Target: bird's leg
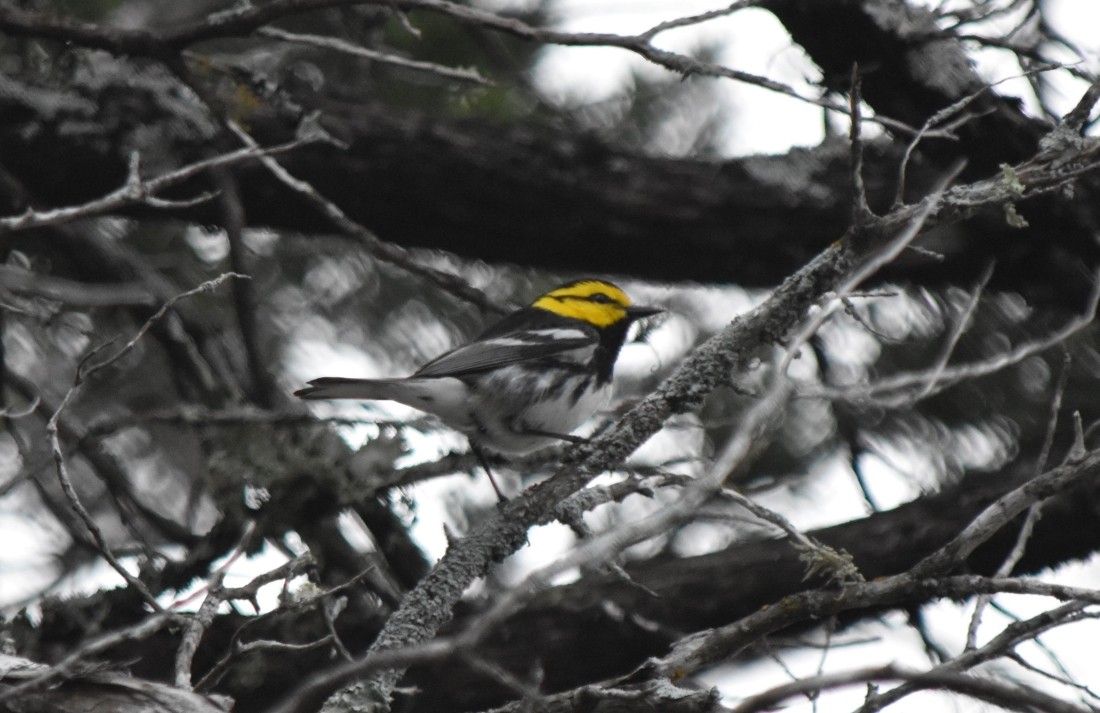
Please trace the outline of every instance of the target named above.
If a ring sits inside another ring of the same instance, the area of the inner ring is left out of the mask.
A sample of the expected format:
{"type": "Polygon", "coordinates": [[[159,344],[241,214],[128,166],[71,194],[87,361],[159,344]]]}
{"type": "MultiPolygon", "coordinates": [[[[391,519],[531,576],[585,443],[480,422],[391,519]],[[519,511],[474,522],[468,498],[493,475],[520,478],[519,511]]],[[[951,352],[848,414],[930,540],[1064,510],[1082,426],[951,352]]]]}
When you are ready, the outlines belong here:
{"type": "Polygon", "coordinates": [[[492,486],[498,497],[498,501],[502,503],[507,502],[508,498],[504,495],[496,483],[489,465],[487,454],[470,439],[469,443],[471,450],[475,455],[479,463],[484,470],[492,486]]]}
{"type": "Polygon", "coordinates": [[[574,444],[586,443],[591,442],[589,438],[567,434],[556,433],[537,429],[525,428],[522,432],[523,435],[532,435],[561,440],[574,444]]]}

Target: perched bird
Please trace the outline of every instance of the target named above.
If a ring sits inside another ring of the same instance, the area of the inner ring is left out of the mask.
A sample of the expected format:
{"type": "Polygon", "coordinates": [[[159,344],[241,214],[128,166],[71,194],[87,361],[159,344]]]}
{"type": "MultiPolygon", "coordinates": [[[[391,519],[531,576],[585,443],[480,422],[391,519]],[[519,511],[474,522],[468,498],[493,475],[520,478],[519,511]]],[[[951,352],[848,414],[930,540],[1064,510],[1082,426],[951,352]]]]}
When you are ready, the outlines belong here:
{"type": "Polygon", "coordinates": [[[607,281],[584,279],[565,284],[538,297],[532,304],[507,315],[470,342],[437,357],[408,377],[387,379],[321,377],[294,394],[302,399],[355,399],[396,401],[435,415],[452,428],[466,435],[499,497],[504,499],[489,469],[482,448],[503,454],[525,454],[560,440],[577,441],[569,433],[610,402],[613,368],[630,326],[635,320],[661,312],[660,308],[634,306],[622,289],[607,281]]]}

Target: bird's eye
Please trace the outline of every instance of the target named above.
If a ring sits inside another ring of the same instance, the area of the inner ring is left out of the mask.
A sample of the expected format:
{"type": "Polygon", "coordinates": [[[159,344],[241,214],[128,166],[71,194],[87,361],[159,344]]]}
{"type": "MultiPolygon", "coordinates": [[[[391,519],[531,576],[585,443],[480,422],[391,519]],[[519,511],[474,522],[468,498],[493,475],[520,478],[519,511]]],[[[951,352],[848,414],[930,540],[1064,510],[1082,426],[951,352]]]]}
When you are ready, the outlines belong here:
{"type": "Polygon", "coordinates": [[[603,293],[596,293],[588,297],[590,301],[603,304],[608,304],[613,303],[613,300],[607,295],[603,293]]]}

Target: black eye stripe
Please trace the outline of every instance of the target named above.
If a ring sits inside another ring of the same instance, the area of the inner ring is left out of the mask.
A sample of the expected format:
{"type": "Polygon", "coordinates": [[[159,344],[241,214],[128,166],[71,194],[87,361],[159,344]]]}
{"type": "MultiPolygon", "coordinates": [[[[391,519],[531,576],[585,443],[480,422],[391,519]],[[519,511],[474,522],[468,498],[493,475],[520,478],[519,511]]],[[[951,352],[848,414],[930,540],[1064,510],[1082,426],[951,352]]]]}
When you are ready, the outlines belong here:
{"type": "Polygon", "coordinates": [[[571,301],[582,301],[600,304],[608,304],[618,306],[622,306],[617,300],[604,293],[595,293],[587,296],[575,295],[547,295],[547,296],[560,302],[571,301]]]}

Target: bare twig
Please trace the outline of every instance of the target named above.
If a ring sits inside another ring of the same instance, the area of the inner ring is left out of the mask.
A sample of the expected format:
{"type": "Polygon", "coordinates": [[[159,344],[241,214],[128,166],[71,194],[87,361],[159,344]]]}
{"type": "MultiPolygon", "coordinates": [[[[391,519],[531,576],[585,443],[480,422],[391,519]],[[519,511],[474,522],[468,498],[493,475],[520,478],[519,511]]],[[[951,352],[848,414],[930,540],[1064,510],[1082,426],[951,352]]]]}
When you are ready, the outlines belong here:
{"type": "MultiPolygon", "coordinates": [[[[336,596],[355,587],[367,577],[371,570],[367,569],[341,584],[324,591],[311,592],[305,596],[300,595],[291,601],[284,601],[279,608],[251,618],[235,631],[226,652],[194,686],[195,691],[208,691],[216,685],[234,662],[248,650],[249,644],[241,641],[247,631],[272,618],[315,607],[323,607],[336,596]]],[[[338,639],[333,632],[330,640],[334,645],[338,645],[338,639]]]]}
{"type": "Polygon", "coordinates": [[[1096,79],[1090,86],[1072,110],[1063,117],[1062,127],[1067,130],[1080,135],[1093,109],[1100,100],[1100,79],[1096,79]]]}
{"type": "MultiPolygon", "coordinates": [[[[1006,656],[1016,646],[1023,642],[1033,639],[1044,631],[1093,616],[1084,610],[1092,604],[1084,601],[1072,601],[1042,613],[1026,621],[1011,624],[981,648],[970,648],[959,655],[932,668],[929,673],[933,675],[962,673],[982,663],[1006,656]]],[[[919,685],[907,683],[875,696],[870,696],[858,713],[873,713],[920,689],[919,685]]]]}
{"type": "MultiPolygon", "coordinates": [[[[1005,657],[1023,668],[1047,679],[1075,689],[1095,701],[1100,702],[1100,695],[1088,686],[1073,680],[1061,663],[1055,657],[1053,661],[1063,675],[1058,675],[1045,670],[1028,661],[1016,652],[1008,652],[1005,657]]],[[[1035,643],[1042,643],[1036,637],[1035,643]]],[[[1049,657],[1051,652],[1047,651],[1049,657]]]]}
{"type": "Polygon", "coordinates": [[[1017,364],[1032,356],[1043,352],[1064,342],[1093,323],[1100,303],[1100,270],[1094,273],[1093,289],[1083,314],[1067,322],[1064,326],[1045,337],[1029,341],[983,360],[941,368],[933,380],[928,370],[902,373],[869,384],[840,387],[825,387],[815,386],[803,387],[798,391],[801,396],[825,398],[859,404],[873,404],[883,407],[912,404],[911,398],[906,389],[919,388],[925,397],[936,394],[953,385],[978,377],[988,375],[1017,364]]]}
{"type": "Polygon", "coordinates": [[[104,634],[81,646],[44,671],[39,675],[24,682],[0,690],[0,705],[11,700],[17,700],[32,692],[52,685],[67,678],[80,667],[100,653],[111,649],[125,643],[140,641],[181,620],[182,615],[161,611],[144,618],[139,622],[129,627],[104,634]]]}
{"type": "Polygon", "coordinates": [[[248,147],[202,160],[150,179],[143,179],[140,174],[140,158],[137,152],[131,153],[129,174],[125,184],[107,195],[82,204],[45,211],[28,210],[18,216],[0,218],[0,235],[13,231],[58,224],[81,218],[86,218],[135,204],[143,204],[158,208],[176,208],[189,206],[212,199],[214,194],[204,193],[194,198],[181,201],[167,201],[156,197],[158,193],[212,168],[227,166],[266,156],[283,153],[319,140],[318,137],[305,136],[276,146],[264,148],[254,144],[248,147]]]}
{"type": "Polygon", "coordinates": [[[675,644],[669,654],[659,659],[650,659],[624,681],[665,677],[676,679],[727,660],[744,650],[762,637],[799,622],[820,620],[845,611],[888,606],[940,597],[967,597],[983,593],[1010,593],[1048,596],[1062,601],[1100,604],[1100,590],[1070,587],[1021,578],[989,578],[971,575],[936,578],[921,578],[909,573],[846,585],[843,589],[825,588],[790,595],[772,605],[725,626],[685,637],[675,644]]]}
{"type": "MultiPolygon", "coordinates": [[[[1053,395],[1048,422],[1047,430],[1036,466],[1038,477],[1045,470],[1055,434],[1062,400],[1068,379],[1071,359],[1067,351],[1064,356],[1061,374],[1053,395]]],[[[1031,505],[1014,543],[1012,549],[998,568],[995,576],[1004,577],[1009,575],[1023,556],[1026,546],[1041,515],[1043,502],[1038,502],[1031,505]]],[[[976,639],[984,608],[990,601],[989,595],[979,595],[976,600],[974,611],[968,629],[966,645],[967,650],[976,648],[976,639]]]]}
{"type": "Polygon", "coordinates": [[[787,518],[776,512],[760,505],[748,497],[727,486],[721,490],[721,497],[731,500],[746,509],[758,518],[775,526],[785,533],[792,541],[792,545],[801,552],[800,558],[807,564],[807,578],[819,573],[825,573],[830,579],[840,582],[862,580],[862,576],[856,568],[850,556],[825,545],[799,531],[787,518]]]}
{"type": "Polygon", "coordinates": [[[927,557],[912,569],[913,576],[927,576],[935,573],[948,571],[962,562],[980,545],[1016,516],[1034,504],[1065,490],[1086,477],[1094,476],[1100,466],[1100,452],[1093,451],[1074,461],[1035,478],[1000,498],[981,513],[954,539],[938,551],[927,557]]]}
{"type": "MultiPolygon", "coordinates": [[[[116,572],[145,599],[146,603],[156,611],[161,611],[161,607],[143,582],[129,572],[113,554],[102,532],[92,516],[83,506],[69,476],[59,436],[59,422],[65,409],[76,396],[82,386],[91,376],[114,363],[131,350],[137,343],[167,312],[177,302],[199,293],[212,290],[227,279],[247,277],[233,273],[225,273],[217,278],[203,283],[197,287],[180,294],[167,301],[156,313],[147,320],[133,337],[112,356],[89,366],[82,363],[78,368],[74,383],[49,419],[46,427],[59,481],[68,501],[92,536],[100,553],[116,572]]],[[[86,360],[94,358],[94,351],[86,360]]]]}
{"type": "MultiPolygon", "coordinates": [[[[1042,503],[1035,503],[1029,509],[1011,550],[996,571],[995,576],[1002,577],[1010,574],[1024,554],[1026,546],[1041,515],[1042,503]]],[[[974,610],[969,623],[966,641],[966,649],[976,649],[978,630],[982,620],[983,611],[990,601],[990,595],[979,595],[976,600],[974,610]]]]}
{"type": "Polygon", "coordinates": [[[1021,77],[1031,77],[1043,72],[1059,68],[1052,66],[1045,66],[1018,75],[1010,76],[993,83],[987,84],[936,112],[930,116],[911,138],[906,147],[898,167],[897,187],[892,208],[897,208],[903,204],[906,187],[909,162],[922,140],[930,136],[929,132],[937,130],[937,137],[958,140],[955,131],[968,122],[978,118],[984,114],[962,113],[967,107],[999,85],[1021,77]]]}
{"type": "Polygon", "coordinates": [[[991,261],[983,271],[971,293],[970,298],[957,319],[954,326],[933,363],[928,380],[922,389],[913,396],[911,403],[915,403],[926,398],[939,381],[960,339],[969,327],[985,289],[993,275],[995,263],[991,261]]]}
{"type": "Polygon", "coordinates": [[[740,10],[760,5],[763,0],[739,0],[724,7],[702,12],[696,15],[677,18],[659,23],[642,32],[638,36],[647,39],[652,39],[658,35],[669,30],[676,29],[703,23],[710,20],[732,15],[740,10]]]}
{"type": "Polygon", "coordinates": [[[857,231],[874,222],[874,216],[869,207],[863,175],[864,155],[861,131],[862,127],[861,102],[861,78],[858,65],[853,65],[851,75],[849,104],[850,120],[849,143],[851,185],[853,197],[852,214],[852,226],[857,231]]]}
{"type": "Polygon", "coordinates": [[[395,429],[426,427],[429,423],[428,419],[399,421],[380,420],[367,417],[341,416],[319,416],[296,412],[265,410],[246,406],[217,409],[207,408],[201,405],[184,403],[172,408],[140,412],[129,415],[103,418],[90,423],[82,434],[82,438],[103,438],[121,430],[150,423],[166,423],[183,425],[238,424],[302,425],[310,423],[327,423],[357,426],[367,424],[383,429],[395,429]]]}
{"type": "Polygon", "coordinates": [[[942,689],[958,693],[1011,710],[1027,713],[1038,710],[1054,713],[1089,713],[1091,709],[1067,702],[1033,688],[1018,684],[1006,683],[955,673],[911,671],[891,665],[809,677],[773,688],[749,698],[733,709],[732,713],[753,713],[775,709],[785,700],[792,697],[855,684],[877,681],[905,681],[913,690],[930,689],[942,689]]]}
{"type": "MultiPolygon", "coordinates": [[[[317,192],[312,185],[293,176],[273,158],[263,156],[260,161],[280,181],[304,197],[341,230],[358,241],[375,257],[395,265],[416,276],[424,278],[455,296],[479,307],[482,311],[492,314],[501,314],[505,311],[500,306],[493,303],[481,292],[459,277],[422,264],[411,257],[405,249],[381,240],[365,227],[350,219],[340,208],[317,192]]],[[[231,121],[228,127],[249,147],[257,146],[255,140],[237,124],[231,121]]]]}
{"type": "Polygon", "coordinates": [[[448,79],[452,79],[484,86],[493,86],[493,82],[484,78],[474,69],[453,68],[431,62],[415,60],[369,49],[335,37],[289,32],[276,27],[266,26],[258,29],[255,34],[287,42],[323,48],[382,63],[428,73],[448,79]]]}
{"type": "Polygon", "coordinates": [[[208,594],[197,612],[189,617],[181,635],[174,662],[174,685],[185,690],[192,690],[191,673],[191,663],[205,630],[212,623],[223,600],[218,594],[225,576],[225,569],[213,573],[208,584],[208,594]]]}
{"type": "Polygon", "coordinates": [[[101,306],[149,306],[156,303],[154,295],[143,285],[137,282],[113,284],[90,284],[38,273],[5,265],[0,265],[0,288],[22,295],[45,299],[71,305],[96,307],[101,306]]]}
{"type": "MultiPolygon", "coordinates": [[[[251,280],[237,280],[232,285],[233,305],[248,366],[248,379],[245,386],[251,401],[265,408],[272,408],[287,401],[276,383],[263,345],[264,338],[256,289],[251,280]]],[[[218,204],[229,247],[230,269],[237,273],[248,274],[252,272],[251,259],[244,244],[244,230],[246,226],[246,214],[241,200],[239,180],[224,168],[213,171],[213,179],[219,190],[218,204]]]]}
{"type": "Polygon", "coordinates": [[[226,10],[217,11],[195,21],[165,30],[133,29],[117,27],[106,27],[60,18],[41,16],[17,10],[7,4],[0,13],[0,29],[14,36],[32,36],[58,40],[76,45],[100,49],[116,55],[142,56],[170,60],[176,57],[185,47],[198,42],[225,37],[246,36],[258,28],[284,16],[330,7],[352,4],[355,0],[275,0],[264,4],[240,4],[226,10]]]}
{"type": "MultiPolygon", "coordinates": [[[[395,6],[407,10],[419,9],[440,13],[462,22],[494,30],[530,41],[572,47],[602,46],[619,48],[631,52],[656,65],[683,76],[705,76],[728,79],[754,85],[844,115],[849,115],[851,109],[843,104],[822,98],[805,96],[789,85],[769,78],[701,60],[656,46],[651,42],[658,34],[686,23],[697,22],[696,18],[709,19],[717,15],[707,13],[689,18],[664,22],[635,35],[621,35],[610,33],[573,33],[532,26],[516,18],[505,17],[470,6],[444,0],[394,0],[395,6]]],[[[885,117],[877,116],[867,120],[911,136],[916,130],[903,122],[885,117]]],[[[724,15],[743,8],[741,3],[736,3],[718,12],[724,15]]]]}
{"type": "Polygon", "coordinates": [[[177,649],[174,668],[175,686],[192,691],[191,674],[192,660],[205,631],[213,621],[221,604],[233,600],[243,600],[254,602],[261,587],[276,581],[293,579],[315,564],[312,555],[306,553],[284,563],[280,566],[256,576],[245,585],[237,588],[229,588],[222,586],[229,563],[214,572],[207,587],[207,594],[197,613],[188,618],[177,649]]]}
{"type": "MultiPolygon", "coordinates": [[[[14,35],[52,38],[81,46],[102,49],[117,55],[144,56],[172,62],[188,45],[216,38],[248,36],[279,17],[329,7],[357,4],[383,4],[398,11],[424,10],[441,14],[461,22],[541,43],[575,47],[596,46],[615,47],[634,53],[652,63],[684,76],[696,75],[725,78],[758,86],[845,115],[850,111],[845,105],[822,98],[805,96],[789,85],[766,77],[708,62],[658,47],[651,42],[663,32],[729,14],[756,3],[737,2],[718,10],[660,23],[636,35],[620,35],[608,33],[573,33],[532,26],[520,20],[446,0],[275,0],[260,6],[248,5],[213,14],[181,27],[160,31],[107,28],[10,10],[0,14],[0,29],[14,35]]],[[[868,120],[912,136],[917,130],[901,121],[877,116],[868,120]]]]}

